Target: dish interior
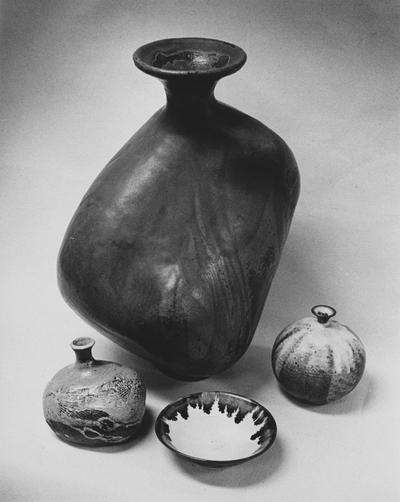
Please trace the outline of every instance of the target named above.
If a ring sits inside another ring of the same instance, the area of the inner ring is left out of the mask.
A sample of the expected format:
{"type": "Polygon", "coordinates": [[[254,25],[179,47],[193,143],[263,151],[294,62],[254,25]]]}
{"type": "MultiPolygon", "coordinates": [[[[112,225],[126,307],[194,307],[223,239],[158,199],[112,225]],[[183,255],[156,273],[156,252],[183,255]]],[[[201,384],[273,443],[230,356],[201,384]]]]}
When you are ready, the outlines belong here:
{"type": "Polygon", "coordinates": [[[161,419],[162,440],[173,449],[182,454],[194,458],[213,461],[232,461],[247,458],[255,455],[272,444],[276,434],[276,426],[272,417],[266,409],[254,402],[232,394],[216,392],[205,392],[186,398],[169,407],[161,419]]]}

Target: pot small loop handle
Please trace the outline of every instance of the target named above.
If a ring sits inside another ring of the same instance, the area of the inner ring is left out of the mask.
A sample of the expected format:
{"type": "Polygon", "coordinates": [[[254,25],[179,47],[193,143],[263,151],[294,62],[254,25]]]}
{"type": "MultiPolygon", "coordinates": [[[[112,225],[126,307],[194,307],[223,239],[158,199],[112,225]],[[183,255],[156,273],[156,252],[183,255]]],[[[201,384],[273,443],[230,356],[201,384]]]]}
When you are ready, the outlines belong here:
{"type": "Polygon", "coordinates": [[[316,316],[319,323],[324,324],[328,323],[329,320],[336,315],[336,310],[333,308],[329,306],[325,305],[317,305],[313,307],[312,306],[311,312],[316,316]]]}

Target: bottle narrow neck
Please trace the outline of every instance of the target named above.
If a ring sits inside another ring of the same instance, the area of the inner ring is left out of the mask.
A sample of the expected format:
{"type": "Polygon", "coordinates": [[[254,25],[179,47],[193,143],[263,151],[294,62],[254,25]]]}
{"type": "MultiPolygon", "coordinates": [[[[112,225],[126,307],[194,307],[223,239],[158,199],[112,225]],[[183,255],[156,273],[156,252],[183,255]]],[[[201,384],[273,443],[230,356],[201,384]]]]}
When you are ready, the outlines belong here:
{"type": "Polygon", "coordinates": [[[89,363],[94,361],[92,354],[92,348],[95,342],[92,338],[86,337],[81,337],[76,339],[71,342],[71,347],[74,351],[76,356],[76,364],[89,363]]]}
{"type": "Polygon", "coordinates": [[[76,363],[80,364],[81,363],[88,363],[93,362],[93,358],[91,348],[87,348],[89,349],[79,350],[75,350],[76,359],[76,363]]]}
{"type": "Polygon", "coordinates": [[[167,101],[167,113],[177,115],[190,117],[208,115],[210,108],[215,104],[214,89],[216,84],[216,80],[178,79],[164,80],[163,83],[165,89],[167,101]]]}

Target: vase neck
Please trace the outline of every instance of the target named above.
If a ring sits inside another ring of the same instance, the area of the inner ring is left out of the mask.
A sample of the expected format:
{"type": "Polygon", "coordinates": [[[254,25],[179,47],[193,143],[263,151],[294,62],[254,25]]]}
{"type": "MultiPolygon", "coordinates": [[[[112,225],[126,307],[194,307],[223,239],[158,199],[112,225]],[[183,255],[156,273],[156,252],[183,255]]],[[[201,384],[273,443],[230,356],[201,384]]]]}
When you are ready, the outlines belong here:
{"type": "Polygon", "coordinates": [[[163,81],[167,95],[167,112],[170,117],[184,118],[185,125],[195,124],[201,116],[209,117],[209,112],[215,102],[213,92],[215,85],[218,80],[239,70],[244,64],[246,60],[246,54],[241,48],[231,43],[213,39],[193,37],[178,38],[158,40],[142,46],[135,51],[133,58],[135,65],[142,71],[163,81]],[[196,119],[192,120],[195,114],[196,119]]]}
{"type": "Polygon", "coordinates": [[[176,79],[163,80],[163,84],[165,89],[167,101],[167,113],[174,115],[184,116],[189,118],[207,115],[215,102],[214,91],[216,84],[216,80],[202,79],[192,79],[180,78],[176,79]]]}
{"type": "Polygon", "coordinates": [[[76,356],[76,364],[89,364],[95,361],[94,360],[92,354],[92,348],[94,344],[94,340],[88,337],[82,337],[76,339],[71,342],[71,347],[74,351],[76,356]]]}

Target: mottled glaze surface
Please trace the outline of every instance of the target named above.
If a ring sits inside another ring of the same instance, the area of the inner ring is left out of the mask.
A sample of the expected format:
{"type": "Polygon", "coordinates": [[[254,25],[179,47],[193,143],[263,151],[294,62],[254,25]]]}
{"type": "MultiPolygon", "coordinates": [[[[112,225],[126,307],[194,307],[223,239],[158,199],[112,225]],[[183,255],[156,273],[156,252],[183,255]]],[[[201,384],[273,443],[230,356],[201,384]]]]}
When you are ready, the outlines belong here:
{"type": "Polygon", "coordinates": [[[235,464],[254,457],[266,451],[274,442],[277,432],[276,423],[270,412],[257,402],[235,394],[216,391],[193,394],[167,406],[159,415],[155,427],[157,436],[163,444],[176,453],[193,461],[215,466],[235,464]]]}
{"type": "MultiPolygon", "coordinates": [[[[299,192],[299,175],[294,157],[282,139],[258,121],[216,100],[213,91],[217,79],[239,68],[244,62],[243,51],[230,48],[230,61],[223,68],[177,71],[149,65],[159,51],[169,54],[166,40],[159,46],[151,44],[136,55],[135,61],[142,69],[163,79],[167,95],[167,105],[158,111],[128,142],[109,163],[95,181],[83,199],[70,224],[61,248],[58,265],[59,286],[66,300],[82,317],[119,344],[152,361],[167,374],[189,380],[201,379],[226,369],[239,359],[251,342],[287,235],[299,192]]],[[[207,52],[212,53],[212,44],[207,44],[207,52]]],[[[195,45],[191,42],[188,50],[195,51],[195,45]]],[[[178,47],[174,44],[170,50],[175,53],[178,47]]]]}
{"type": "Polygon", "coordinates": [[[242,67],[246,60],[246,53],[239,47],[221,40],[198,38],[192,38],[165,39],[152,42],[141,47],[133,55],[136,66],[146,73],[162,78],[186,75],[191,76],[199,76],[219,78],[230,74],[242,67]]]}
{"type": "Polygon", "coordinates": [[[272,352],[272,364],[275,375],[283,389],[290,395],[303,402],[314,404],[323,404],[341,398],[355,388],[363,375],[366,359],[365,350],[359,337],[349,328],[334,320],[326,319],[326,311],[327,307],[323,305],[324,309],[319,309],[321,317],[307,317],[293,323],[284,329],[278,336],[274,344],[272,352]]]}
{"type": "Polygon", "coordinates": [[[46,421],[56,434],[64,441],[91,446],[102,446],[124,442],[138,433],[145,410],[145,400],[146,394],[145,387],[139,375],[133,370],[112,362],[94,360],[89,353],[83,358],[80,352],[75,363],[60,370],[47,385],[43,397],[43,408],[46,421]]]}

